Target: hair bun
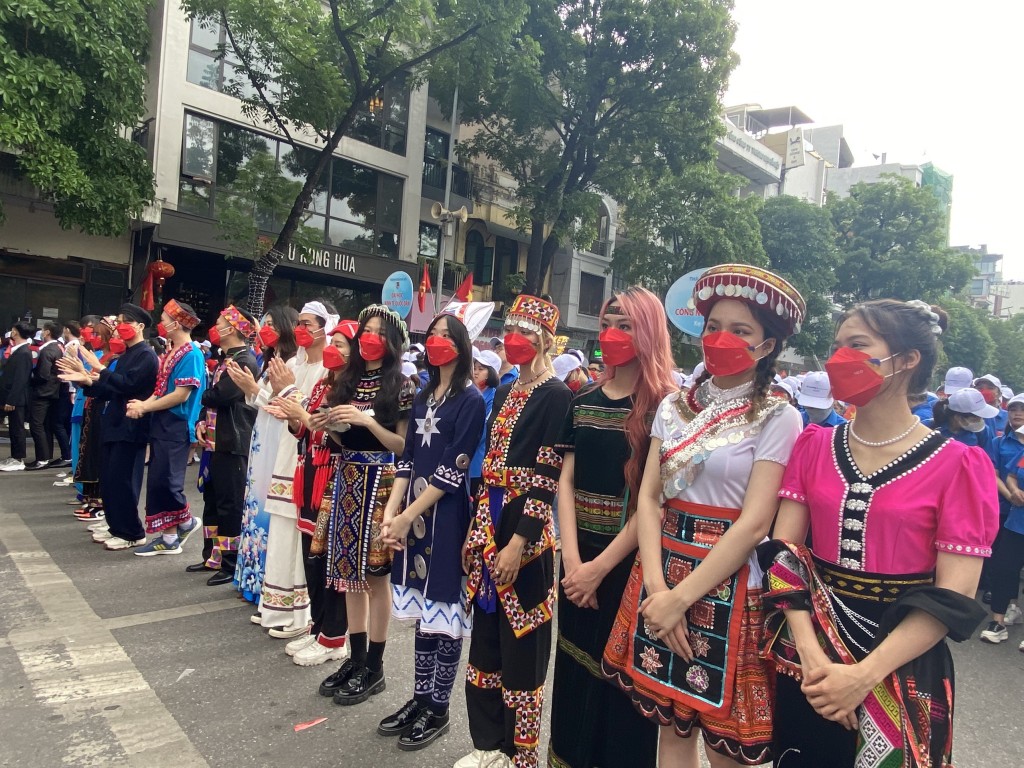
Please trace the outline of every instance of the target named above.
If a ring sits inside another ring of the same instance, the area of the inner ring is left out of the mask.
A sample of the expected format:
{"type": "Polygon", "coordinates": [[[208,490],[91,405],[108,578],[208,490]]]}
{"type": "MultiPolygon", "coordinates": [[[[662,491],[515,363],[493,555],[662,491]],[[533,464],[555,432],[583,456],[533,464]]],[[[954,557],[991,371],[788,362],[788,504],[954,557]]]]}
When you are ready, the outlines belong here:
{"type": "Polygon", "coordinates": [[[949,319],[949,315],[944,309],[937,305],[931,305],[930,309],[938,318],[938,324],[941,329],[944,332],[948,330],[949,319]]]}

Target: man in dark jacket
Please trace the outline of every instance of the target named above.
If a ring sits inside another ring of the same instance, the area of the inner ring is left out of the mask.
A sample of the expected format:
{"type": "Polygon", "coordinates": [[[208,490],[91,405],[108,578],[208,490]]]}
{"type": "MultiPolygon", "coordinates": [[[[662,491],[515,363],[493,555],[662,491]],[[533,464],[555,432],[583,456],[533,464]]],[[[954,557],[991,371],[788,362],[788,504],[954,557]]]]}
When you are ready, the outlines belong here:
{"type": "Polygon", "coordinates": [[[223,358],[213,375],[212,383],[202,395],[203,410],[196,428],[196,437],[210,452],[209,477],[204,486],[203,532],[204,536],[203,562],[187,566],[189,572],[216,570],[206,583],[211,586],[232,583],[234,576],[242,522],[249,448],[257,410],[246,403],[245,394],[224,372],[228,360],[250,371],[255,379],[259,376],[258,365],[249,345],[257,329],[255,319],[244,311],[230,305],[220,313],[215,324],[208,332],[209,340],[223,351],[223,358]]]}
{"type": "MultiPolygon", "coordinates": [[[[30,429],[35,451],[35,461],[25,467],[27,471],[39,470],[48,467],[52,461],[54,431],[54,423],[57,412],[57,401],[62,389],[62,384],[58,377],[59,371],[55,364],[63,355],[63,349],[60,343],[61,327],[53,322],[47,322],[42,329],[41,343],[38,349],[36,362],[31,375],[31,394],[29,410],[30,429]]],[[[70,456],[62,455],[61,461],[52,463],[64,466],[70,465],[70,456]],[[62,464],[67,459],[68,465],[62,464]]],[[[65,450],[65,445],[61,444],[62,454],[65,450]]]]}
{"type": "Polygon", "coordinates": [[[117,551],[146,544],[145,531],[139,516],[138,505],[145,466],[145,449],[149,439],[149,417],[127,418],[127,403],[132,400],[145,400],[153,393],[159,365],[156,354],[143,338],[144,330],[152,325],[152,318],[147,311],[136,305],[126,303],[121,307],[117,320],[116,335],[125,345],[125,351],[112,362],[105,356],[101,362],[92,352],[81,347],[79,353],[92,368],[87,374],[80,359],[65,357],[59,363],[63,380],[82,383],[85,396],[107,401],[101,411],[102,466],[100,472],[100,488],[108,529],[95,532],[92,540],[104,543],[106,550],[117,551]]]}
{"type": "Polygon", "coordinates": [[[0,471],[17,471],[25,469],[26,445],[24,430],[29,400],[30,380],[32,369],[32,356],[29,342],[32,335],[32,328],[26,323],[19,322],[13,325],[10,330],[11,350],[0,372],[0,407],[2,407],[2,417],[7,417],[12,456],[0,463],[0,471]]]}

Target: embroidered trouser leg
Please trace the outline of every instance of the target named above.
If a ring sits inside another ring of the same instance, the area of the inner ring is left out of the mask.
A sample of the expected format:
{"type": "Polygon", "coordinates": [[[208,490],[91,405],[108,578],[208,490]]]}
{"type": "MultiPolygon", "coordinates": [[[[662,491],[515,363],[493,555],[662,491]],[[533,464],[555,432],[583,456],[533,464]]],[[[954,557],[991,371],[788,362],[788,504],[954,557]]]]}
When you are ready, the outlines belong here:
{"type": "Polygon", "coordinates": [[[538,749],[544,685],[551,647],[551,621],[546,623],[522,637],[516,637],[500,606],[490,615],[474,603],[474,622],[467,670],[466,693],[470,730],[475,749],[499,750],[512,757],[515,768],[535,768],[539,761],[538,749]]]}
{"type": "MultiPolygon", "coordinates": [[[[208,485],[212,486],[213,516],[212,521],[203,520],[205,526],[216,526],[216,532],[213,538],[213,553],[208,560],[208,565],[215,567],[213,561],[219,557],[219,567],[233,574],[235,570],[237,559],[237,549],[241,531],[247,464],[247,456],[213,452],[210,461],[210,479],[208,485]]],[[[206,510],[210,512],[210,500],[207,499],[206,510]]]]}
{"type": "Polygon", "coordinates": [[[189,505],[183,489],[188,456],[191,447],[187,440],[150,439],[150,458],[146,486],[146,531],[151,534],[158,533],[182,524],[187,524],[191,517],[189,505]]]}

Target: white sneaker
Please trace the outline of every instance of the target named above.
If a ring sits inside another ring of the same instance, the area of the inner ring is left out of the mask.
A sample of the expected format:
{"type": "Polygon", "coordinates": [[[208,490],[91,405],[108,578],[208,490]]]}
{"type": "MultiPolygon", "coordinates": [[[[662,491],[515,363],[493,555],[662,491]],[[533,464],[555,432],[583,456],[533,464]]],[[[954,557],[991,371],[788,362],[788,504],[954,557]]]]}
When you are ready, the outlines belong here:
{"type": "Polygon", "coordinates": [[[113,538],[113,535],[109,531],[109,526],[106,528],[93,531],[92,540],[97,543],[103,543],[113,538]]]}
{"type": "Polygon", "coordinates": [[[104,543],[105,548],[110,551],[117,551],[144,545],[148,541],[144,538],[138,540],[125,540],[118,537],[109,537],[104,543]]]}
{"type": "Polygon", "coordinates": [[[93,533],[109,531],[109,525],[104,521],[102,520],[91,524],[87,526],[87,530],[93,533]]]}
{"type": "Polygon", "coordinates": [[[998,644],[1008,640],[1008,631],[1006,627],[992,620],[986,629],[980,633],[980,640],[993,644],[998,644]]]}
{"type": "Polygon", "coordinates": [[[1010,604],[1004,615],[1003,625],[1006,626],[1024,623],[1024,612],[1015,604],[1010,604]]]}
{"type": "Polygon", "coordinates": [[[310,634],[303,636],[291,641],[285,645],[285,653],[289,656],[293,656],[300,651],[317,641],[317,635],[310,634]]]}
{"type": "Polygon", "coordinates": [[[280,639],[292,639],[309,634],[309,626],[296,627],[291,625],[282,627],[271,627],[268,631],[269,636],[280,639]]]}
{"type": "Polygon", "coordinates": [[[0,464],[0,471],[10,472],[11,471],[20,471],[25,469],[25,465],[23,461],[11,458],[2,464],[0,464]]]}
{"type": "Polygon", "coordinates": [[[296,652],[292,657],[293,662],[300,666],[316,666],[332,660],[343,661],[349,657],[350,652],[347,644],[339,648],[329,648],[317,642],[311,643],[301,650],[296,652]]]}
{"type": "Polygon", "coordinates": [[[498,751],[498,754],[481,763],[481,768],[514,768],[514,764],[511,757],[498,751]]]}
{"type": "Polygon", "coordinates": [[[484,768],[491,765],[493,761],[496,768],[503,763],[498,762],[499,758],[508,758],[499,750],[493,750],[487,751],[478,749],[474,749],[474,751],[460,759],[454,764],[453,768],[484,768]]]}

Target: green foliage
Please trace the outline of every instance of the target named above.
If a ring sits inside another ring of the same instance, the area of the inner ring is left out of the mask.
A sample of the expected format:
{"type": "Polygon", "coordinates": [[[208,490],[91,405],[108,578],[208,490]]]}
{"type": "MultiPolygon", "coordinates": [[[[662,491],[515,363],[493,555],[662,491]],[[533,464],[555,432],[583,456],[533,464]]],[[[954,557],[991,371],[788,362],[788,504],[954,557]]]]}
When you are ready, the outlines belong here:
{"type": "Polygon", "coordinates": [[[993,344],[993,353],[986,368],[981,371],[975,369],[977,373],[995,373],[1005,385],[1009,386],[1016,392],[1024,391],[1024,344],[1020,343],[1024,336],[1024,314],[1018,314],[1006,319],[999,319],[988,317],[986,323],[988,332],[993,344]]]}
{"type": "Polygon", "coordinates": [[[720,132],[719,99],[736,58],[731,52],[734,30],[726,0],[609,0],[534,0],[522,30],[511,46],[496,50],[495,66],[463,87],[463,120],[481,127],[462,149],[469,154],[486,154],[517,181],[520,204],[514,212],[519,228],[532,230],[524,291],[536,292],[542,284],[557,248],[593,219],[596,211],[594,192],[604,192],[619,200],[629,199],[631,190],[661,176],[665,168],[680,174],[686,166],[711,160],[715,136],[720,132]]]}
{"type": "Polygon", "coordinates": [[[635,190],[625,208],[623,219],[628,237],[616,247],[612,266],[617,276],[629,284],[642,285],[662,295],[675,280],[694,269],[731,261],[766,266],[767,260],[762,244],[757,214],[758,201],[754,198],[739,199],[735,193],[740,183],[737,178],[720,173],[711,162],[688,166],[678,174],[668,173],[650,187],[635,190]]]}
{"type": "Polygon", "coordinates": [[[837,283],[835,270],[839,263],[839,254],[834,243],[835,234],[828,211],[797,198],[789,196],[779,196],[766,200],[759,213],[761,240],[771,268],[791,282],[802,294],[807,304],[807,313],[801,332],[789,341],[800,355],[824,358],[834,338],[832,295],[837,283]]]}
{"type": "MultiPolygon", "coordinates": [[[[951,366],[964,366],[969,368],[978,376],[990,371],[990,363],[999,363],[995,355],[996,345],[990,333],[992,325],[987,320],[990,316],[983,310],[977,309],[960,301],[947,298],[940,303],[949,316],[948,328],[941,338],[945,360],[940,360],[936,372],[936,377],[941,377],[946,369],[951,366]]],[[[1004,353],[1000,348],[999,357],[1004,353]]]]}
{"type": "Polygon", "coordinates": [[[933,302],[947,295],[958,293],[975,274],[969,257],[947,246],[947,216],[944,206],[929,189],[915,186],[909,179],[890,175],[878,183],[853,185],[847,198],[830,197],[827,204],[836,232],[836,242],[842,254],[842,262],[837,271],[838,282],[837,297],[848,303],[876,298],[920,299],[933,302]]]}
{"type": "Polygon", "coordinates": [[[422,81],[428,67],[443,54],[485,56],[488,50],[501,48],[517,27],[524,11],[523,0],[466,0],[456,3],[444,0],[289,0],[184,0],[183,7],[190,16],[207,25],[224,24],[230,47],[244,82],[235,84],[234,93],[241,98],[243,111],[251,121],[273,125],[293,148],[315,136],[317,146],[313,161],[305,169],[305,179],[271,249],[256,262],[250,275],[249,308],[258,314],[262,307],[265,282],[285,252],[305,214],[306,208],[343,136],[349,133],[369,104],[388,85],[406,77],[413,86],[422,81]],[[488,44],[464,49],[460,46],[485,33],[488,44]]]}
{"type": "MultiPolygon", "coordinates": [[[[226,241],[232,255],[253,259],[263,257],[273,242],[260,232],[274,232],[277,224],[287,216],[295,198],[301,190],[302,183],[286,177],[281,172],[274,157],[268,151],[257,151],[239,168],[233,181],[217,191],[218,238],[226,241]]],[[[299,225],[292,242],[307,247],[315,245],[321,241],[322,233],[316,229],[299,225]]]]}
{"type": "Polygon", "coordinates": [[[63,228],[78,227],[91,234],[114,236],[124,233],[130,216],[137,215],[153,195],[153,178],[143,148],[124,137],[139,124],[144,108],[145,63],[150,32],[147,21],[148,0],[23,0],[0,4],[0,146],[15,153],[18,169],[46,196],[55,199],[55,213],[63,228]]]}

